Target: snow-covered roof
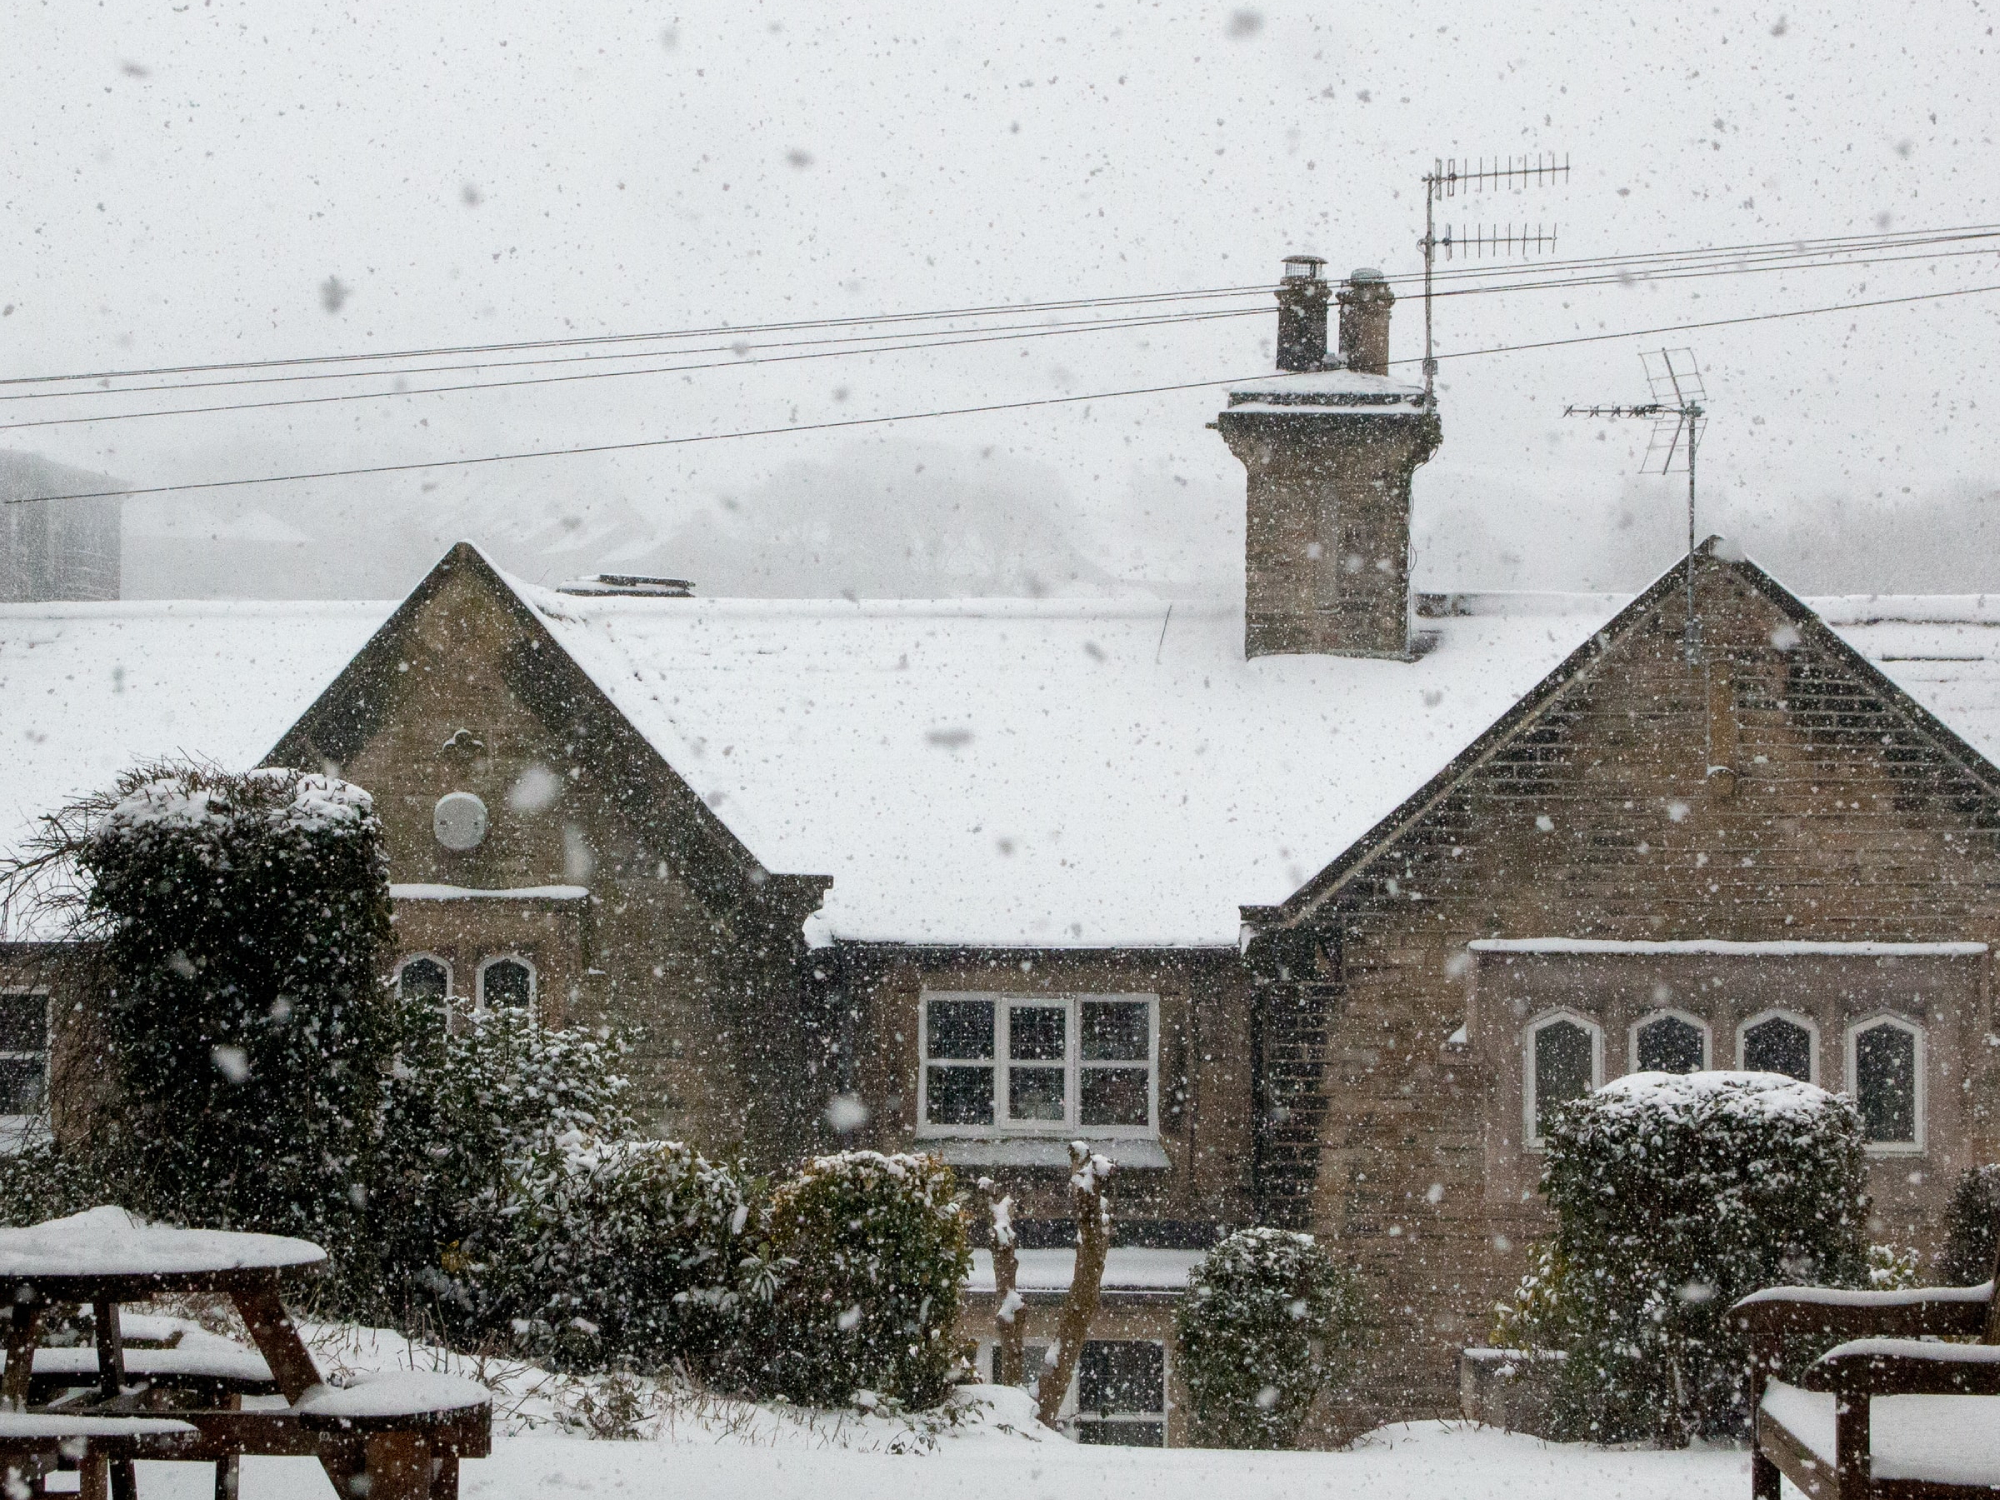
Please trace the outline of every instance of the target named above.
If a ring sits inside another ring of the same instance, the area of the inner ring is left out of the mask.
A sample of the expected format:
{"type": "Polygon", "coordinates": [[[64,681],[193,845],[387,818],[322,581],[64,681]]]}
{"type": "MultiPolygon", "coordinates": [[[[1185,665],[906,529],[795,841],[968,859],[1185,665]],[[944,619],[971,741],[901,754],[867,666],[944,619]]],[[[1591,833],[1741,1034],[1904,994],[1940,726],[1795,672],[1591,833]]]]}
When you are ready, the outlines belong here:
{"type": "Polygon", "coordinates": [[[1423,388],[1355,369],[1335,369],[1322,371],[1272,375],[1231,388],[1227,395],[1232,413],[1292,413],[1302,408],[1362,412],[1374,415],[1421,415],[1431,408],[1423,388]]]}
{"type": "MultiPolygon", "coordinates": [[[[1412,794],[1617,611],[1622,595],[1462,595],[1450,617],[1419,622],[1438,643],[1416,662],[1302,656],[1244,657],[1239,609],[1072,600],[800,601],[579,597],[514,585],[558,640],[767,869],[834,878],[815,929],[853,939],[1026,946],[1229,946],[1238,938],[1238,906],[1280,903],[1412,794]]],[[[109,782],[140,759],[184,752],[243,767],[262,759],[391,612],[389,603],[130,603],[0,605],[0,847],[16,844],[34,815],[109,782]]],[[[1983,754],[2000,760],[2000,598],[1822,600],[1817,606],[1839,633],[1983,754]]]]}

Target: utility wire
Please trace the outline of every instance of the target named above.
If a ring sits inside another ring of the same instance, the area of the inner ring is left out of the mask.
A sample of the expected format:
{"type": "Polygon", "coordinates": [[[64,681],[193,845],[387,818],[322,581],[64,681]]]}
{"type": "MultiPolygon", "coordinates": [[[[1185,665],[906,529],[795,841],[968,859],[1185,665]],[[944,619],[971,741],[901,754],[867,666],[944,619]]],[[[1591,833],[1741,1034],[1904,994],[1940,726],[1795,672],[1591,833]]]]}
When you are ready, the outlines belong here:
{"type": "MultiPolygon", "coordinates": [[[[0,387],[298,367],[319,364],[372,364],[387,361],[708,337],[861,326],[1115,306],[1134,306],[1271,292],[1270,283],[1256,285],[958,308],[742,325],[716,325],[675,330],[399,350],[0,378],[0,387]]],[[[1545,271],[1669,262],[1690,257],[1724,257],[1759,253],[1836,254],[1845,249],[1886,248],[2000,234],[2000,225],[1988,224],[1854,236],[1842,236],[1584,258],[1536,264],[1545,271]]],[[[1514,267],[1498,265],[1440,269],[1435,279],[1448,280],[1513,274],[1514,267]]],[[[1400,274],[1386,279],[1394,284],[1410,284],[1420,277],[1400,274]]]]}
{"type": "MultiPolygon", "coordinates": [[[[738,357],[726,360],[412,387],[313,396],[0,422],[0,431],[201,414],[210,414],[569,383],[585,380],[678,373],[1012,341],[1083,332],[1147,328],[1266,314],[1266,307],[1254,307],[1146,317],[1100,319],[990,331],[955,331],[920,342],[886,343],[887,339],[921,339],[922,333],[779,341],[766,345],[736,344],[674,351],[675,355],[725,351],[738,357]],[[830,343],[872,346],[745,358],[749,350],[794,348],[830,343]]],[[[1671,281],[1793,270],[1814,270],[2000,254],[1999,248],[1802,264],[1734,265],[1695,269],[1544,280],[1529,279],[1501,285],[1460,288],[1438,293],[1439,298],[1579,288],[1638,281],[1671,281]]],[[[0,401],[92,394],[114,395],[203,388],[197,385],[169,385],[85,393],[51,392],[0,395],[0,401]]],[[[331,378],[353,379],[354,375],[263,377],[201,384],[230,385],[331,378]]],[[[580,356],[584,363],[640,356],[580,356]]],[[[543,360],[517,362],[538,367],[543,360]]],[[[554,362],[577,363],[579,356],[554,362]]]]}
{"type": "MultiPolygon", "coordinates": [[[[128,497],[387,474],[538,459],[651,449],[741,438],[774,436],[882,425],[903,421],[992,413],[1250,383],[1275,378],[1267,374],[1007,402],[805,424],[541,450],[318,471],[306,473],[183,483],[48,496],[9,497],[4,504],[128,497]]],[[[1600,334],[1578,336],[1448,354],[1439,358],[1470,358],[1762,322],[1999,292],[2000,283],[1986,286],[1600,334]]],[[[1407,365],[1418,361],[1400,360],[1392,363],[1407,365]]]]}
{"type": "Polygon", "coordinates": [[[1214,319],[1266,315],[1267,309],[1259,307],[1148,319],[1098,320],[1075,326],[995,333],[971,332],[930,342],[889,345],[868,349],[843,349],[670,365],[376,391],[355,392],[178,408],[168,408],[0,423],[0,431],[141,419],[399,398],[404,396],[494,390],[612,378],[748,367],[760,365],[1016,341],[1064,333],[1100,331],[1107,328],[1136,329],[1214,319]]]}

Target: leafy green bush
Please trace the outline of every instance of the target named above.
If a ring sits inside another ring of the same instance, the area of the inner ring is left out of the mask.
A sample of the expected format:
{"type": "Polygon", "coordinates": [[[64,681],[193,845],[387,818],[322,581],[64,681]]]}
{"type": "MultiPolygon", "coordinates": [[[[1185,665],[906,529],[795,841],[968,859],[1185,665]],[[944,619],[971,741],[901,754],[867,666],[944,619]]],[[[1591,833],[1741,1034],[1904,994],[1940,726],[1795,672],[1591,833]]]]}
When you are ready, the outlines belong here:
{"type": "Polygon", "coordinates": [[[102,1157],[118,1160],[139,1209],[151,1216],[303,1235],[339,1254],[356,1243],[366,1194],[365,1161],[379,1118],[382,1075],[393,1044],[393,1019],[378,976],[390,932],[390,906],[381,826],[365,791],[328,776],[275,768],[235,774],[195,766],[163,766],[130,773],[93,806],[76,858],[89,883],[83,919],[101,933],[108,986],[99,1017],[119,1090],[118,1131],[98,1143],[102,1157]]]}
{"type": "Polygon", "coordinates": [[[957,1356],[953,1336],[971,1256],[952,1171],[935,1157],[855,1151],[817,1158],[774,1192],[768,1225],[774,1253],[794,1263],[778,1293],[777,1344],[767,1354],[761,1384],[793,1400],[816,1405],[846,1405],[860,1390],[916,1410],[936,1405],[949,1391],[957,1356]]]}
{"type": "Polygon", "coordinates": [[[1996,1228],[2000,1228],[2000,1165],[1984,1165],[1965,1170],[1957,1183],[1946,1214],[1946,1245],[1940,1270],[1945,1283],[1953,1285],[1977,1285],[1995,1274],[1996,1228]]]}
{"type": "Polygon", "coordinates": [[[1361,1336],[1363,1297],[1354,1271],[1334,1261],[1311,1235],[1271,1228],[1251,1228],[1234,1233],[1212,1248],[1192,1276],[1177,1313],[1179,1361],[1192,1406],[1194,1442],[1203,1446],[1272,1449],[1292,1447],[1313,1401],[1344,1379],[1361,1336]]]}
{"type": "Polygon", "coordinates": [[[397,1050],[384,1079],[380,1135],[370,1154],[368,1219],[370,1250],[377,1260],[370,1304],[345,1310],[472,1343],[498,1335],[523,1308],[511,1305],[503,1316],[491,1307],[493,1288],[468,1276],[467,1268],[498,1252],[528,1225],[539,1235],[542,1216],[524,1210],[528,1185],[548,1179],[534,1164],[560,1155],[559,1141],[583,1139],[614,1143],[635,1137],[638,1129],[625,1103],[630,1085],[618,1070],[627,1050],[621,1040],[577,1029],[548,1029],[523,1010],[496,1010],[455,1018],[450,1026],[437,1002],[407,998],[396,1003],[397,1050]]]}
{"type": "Polygon", "coordinates": [[[734,1385],[744,1377],[744,1339],[768,1321],[784,1268],[759,1251],[755,1207],[737,1170],[708,1161],[681,1143],[658,1141],[600,1142],[571,1134],[524,1165],[468,1273],[490,1315],[503,1319],[520,1351],[564,1369],[624,1368],[652,1374],[677,1364],[703,1377],[734,1385]]]}
{"type": "Polygon", "coordinates": [[[1634,1073],[1563,1107],[1551,1131],[1542,1188],[1559,1221],[1553,1249],[1539,1273],[1547,1282],[1517,1306],[1517,1341],[1567,1349],[1559,1408],[1572,1435],[1608,1440],[1644,1439],[1670,1446],[1742,1430],[1747,1352],[1722,1315],[1736,1299],[1761,1287],[1785,1283],[1865,1288],[1869,1283],[1862,1127],[1851,1101],[1779,1074],[1704,1072],[1686,1075],[1634,1073]]]}

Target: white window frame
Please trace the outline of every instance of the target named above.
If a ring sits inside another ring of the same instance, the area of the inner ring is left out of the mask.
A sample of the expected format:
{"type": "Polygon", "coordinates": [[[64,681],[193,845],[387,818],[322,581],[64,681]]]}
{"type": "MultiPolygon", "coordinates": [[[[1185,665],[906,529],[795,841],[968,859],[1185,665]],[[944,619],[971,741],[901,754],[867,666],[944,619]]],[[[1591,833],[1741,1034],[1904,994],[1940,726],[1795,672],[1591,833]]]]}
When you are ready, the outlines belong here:
{"type": "Polygon", "coordinates": [[[1537,1085],[1535,1075],[1535,1040],[1540,1031],[1560,1021],[1582,1026],[1591,1038],[1592,1054],[1591,1088],[1595,1090],[1604,1084],[1604,1029],[1599,1022],[1579,1012],[1564,1008],[1549,1011],[1535,1017],[1521,1032],[1522,1067],[1523,1139],[1525,1150],[1536,1151],[1546,1150],[1546,1141],[1537,1131],[1537,1085]]]}
{"type": "Polygon", "coordinates": [[[529,994],[526,1009],[531,1015],[536,1012],[539,1000],[539,969],[526,955],[515,952],[492,954],[481,960],[477,970],[477,988],[475,1010],[482,1014],[490,1009],[486,997],[486,976],[489,969],[498,964],[508,962],[516,963],[527,969],[530,980],[529,994]]]}
{"type": "Polygon", "coordinates": [[[1634,1022],[1628,1029],[1627,1073],[1640,1072],[1638,1057],[1640,1031],[1659,1021],[1669,1019],[1680,1021],[1696,1027],[1701,1037],[1701,1060],[1696,1072],[1712,1070],[1714,1053],[1712,1028],[1708,1022],[1698,1015],[1678,1008],[1663,1007],[1649,1012],[1634,1022]]]}
{"type": "Polygon", "coordinates": [[[427,961],[437,964],[444,970],[446,985],[443,999],[447,1004],[457,997],[454,990],[455,972],[453,964],[446,958],[433,952],[423,951],[408,954],[399,959],[395,971],[397,997],[401,999],[403,974],[408,966],[419,961],[427,961]]]}
{"type": "Polygon", "coordinates": [[[1927,1033],[1922,1023],[1894,1012],[1877,1011],[1846,1025],[1844,1041],[1844,1078],[1846,1090],[1859,1107],[1857,1064],[1857,1045],[1860,1035],[1886,1025],[1905,1031],[1914,1037],[1914,1140],[1906,1142],[1867,1142],[1864,1149],[1870,1156],[1915,1156],[1926,1152],[1927,1120],[1927,1033]]]}
{"type": "Polygon", "coordinates": [[[920,994],[917,1137],[930,1139],[1020,1137],[1157,1140],[1159,1108],[1159,996],[1153,992],[1069,992],[1049,994],[1000,991],[924,991],[920,994]],[[1148,1047],[1144,1064],[1148,1073],[1147,1123],[1143,1125],[1084,1125],[1078,1122],[1080,1073],[1089,1069],[1139,1066],[1139,1059],[1084,1063],[1080,1058],[1080,1006],[1085,1001],[1146,1002],[1148,1009],[1148,1047]],[[995,1005],[994,1056],[990,1061],[939,1058],[940,1066],[991,1067],[994,1075],[994,1121],[985,1125],[946,1125],[930,1123],[928,1109],[929,1044],[928,1005],[933,1001],[986,1001],[995,1005]],[[1015,1006],[1047,1006],[1066,1005],[1065,1118],[1062,1122],[1007,1120],[1010,1018],[1015,1006]]]}
{"type": "Polygon", "coordinates": [[[40,999],[43,1009],[45,1047],[39,1051],[0,1051],[0,1058],[12,1060],[39,1058],[43,1066],[43,1096],[41,1110],[31,1114],[0,1114],[0,1151],[14,1151],[40,1125],[45,1124],[49,1118],[54,1046],[54,1029],[50,995],[46,990],[13,986],[0,988],[0,994],[10,998],[40,999]]]}
{"type": "MultiPolygon", "coordinates": [[[[1079,1405],[1082,1368],[1080,1359],[1057,1411],[1057,1423],[1073,1435],[1084,1424],[1099,1426],[1130,1424],[1158,1425],[1162,1432],[1162,1447],[1170,1446],[1173,1399],[1173,1350],[1165,1338],[1088,1338],[1085,1344],[1101,1342],[1144,1342],[1162,1348],[1162,1409],[1156,1413],[1119,1413],[1104,1417],[1083,1414],[1079,1405]]],[[[1051,1340],[1024,1340],[1023,1381],[1036,1378],[1049,1367],[1043,1361],[1051,1340]]],[[[990,1383],[996,1383],[999,1351],[997,1340],[980,1339],[976,1356],[976,1371],[990,1383]]]]}
{"type": "Polygon", "coordinates": [[[1771,1020],[1779,1020],[1806,1030],[1809,1040],[1809,1083],[1820,1084],[1822,1067],[1820,1051],[1820,1031],[1817,1023],[1806,1015],[1781,1008],[1773,1008],[1756,1013],[1739,1024],[1736,1031],[1736,1065],[1740,1071],[1748,1067],[1746,1057],[1748,1032],[1771,1020]]]}

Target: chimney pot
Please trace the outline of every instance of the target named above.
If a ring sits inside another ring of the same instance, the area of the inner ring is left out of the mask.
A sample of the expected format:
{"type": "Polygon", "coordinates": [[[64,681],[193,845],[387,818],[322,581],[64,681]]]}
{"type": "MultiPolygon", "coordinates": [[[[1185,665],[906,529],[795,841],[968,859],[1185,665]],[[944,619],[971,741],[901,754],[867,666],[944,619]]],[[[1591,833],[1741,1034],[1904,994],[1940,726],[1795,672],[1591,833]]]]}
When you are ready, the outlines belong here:
{"type": "Polygon", "coordinates": [[[1282,278],[1276,293],[1279,310],[1277,364],[1280,371],[1292,373],[1319,371],[1327,367],[1328,315],[1331,287],[1321,276],[1324,259],[1304,254],[1285,257],[1282,278]]]}
{"type": "Polygon", "coordinates": [[[1388,372],[1390,314],[1396,299],[1380,269],[1356,268],[1338,294],[1340,362],[1350,369],[1385,376],[1388,372]]]}

